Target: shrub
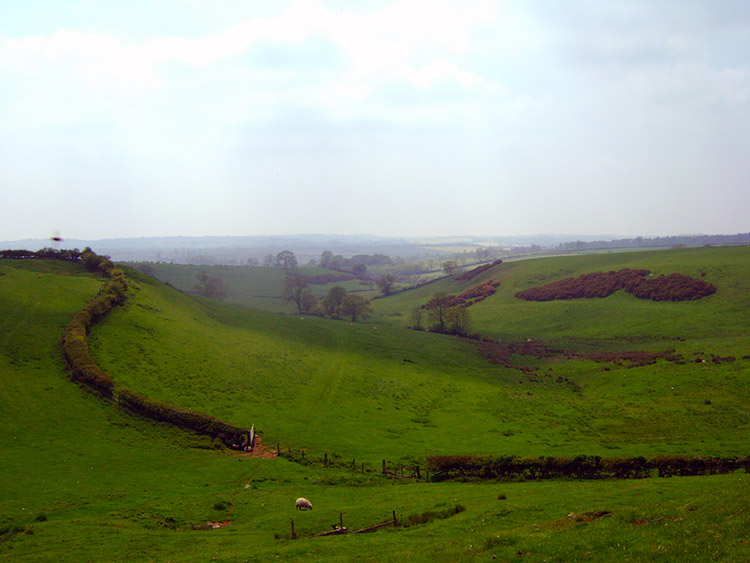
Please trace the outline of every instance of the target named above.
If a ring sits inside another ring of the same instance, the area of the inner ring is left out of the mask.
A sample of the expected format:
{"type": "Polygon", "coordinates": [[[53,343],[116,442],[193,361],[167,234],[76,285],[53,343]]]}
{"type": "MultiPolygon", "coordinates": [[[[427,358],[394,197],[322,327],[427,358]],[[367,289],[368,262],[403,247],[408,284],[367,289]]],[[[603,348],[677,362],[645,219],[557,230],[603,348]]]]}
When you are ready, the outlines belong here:
{"type": "Polygon", "coordinates": [[[670,300],[675,301],[699,299],[715,292],[716,288],[710,283],[684,275],[675,273],[667,276],[661,275],[655,278],[645,278],[649,274],[649,270],[635,270],[627,268],[617,271],[583,274],[576,278],[569,278],[518,292],[515,296],[520,299],[536,301],[547,301],[561,299],[588,298],[605,298],[621,288],[638,298],[660,301],[670,300]]]}

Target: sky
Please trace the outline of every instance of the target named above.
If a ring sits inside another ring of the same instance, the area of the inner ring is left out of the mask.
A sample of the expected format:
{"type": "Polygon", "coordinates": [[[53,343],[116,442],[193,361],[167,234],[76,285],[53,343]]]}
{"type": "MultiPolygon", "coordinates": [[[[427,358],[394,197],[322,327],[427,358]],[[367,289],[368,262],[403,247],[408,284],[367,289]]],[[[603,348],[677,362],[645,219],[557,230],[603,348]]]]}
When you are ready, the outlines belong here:
{"type": "Polygon", "coordinates": [[[0,0],[0,241],[52,236],[89,239],[149,236],[365,233],[390,236],[513,235],[556,233],[637,235],[726,234],[750,231],[750,3],[745,0],[512,1],[371,1],[273,0],[0,0]]]}

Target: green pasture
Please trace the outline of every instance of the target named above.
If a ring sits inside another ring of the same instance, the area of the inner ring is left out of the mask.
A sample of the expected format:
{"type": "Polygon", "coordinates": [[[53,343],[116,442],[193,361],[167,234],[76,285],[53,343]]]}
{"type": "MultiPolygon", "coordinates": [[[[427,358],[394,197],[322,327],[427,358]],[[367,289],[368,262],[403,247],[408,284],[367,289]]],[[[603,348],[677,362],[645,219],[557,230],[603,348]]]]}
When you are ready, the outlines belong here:
{"type": "MultiPolygon", "coordinates": [[[[746,454],[750,450],[747,342],[748,250],[715,248],[662,253],[621,254],[533,260],[502,265],[470,283],[501,278],[500,292],[472,308],[476,330],[495,339],[543,338],[583,349],[676,348],[690,360],[697,354],[736,355],[734,363],[665,362],[634,368],[583,361],[515,359],[539,364],[536,378],[485,361],[473,341],[404,329],[407,310],[436,289],[430,286],[375,301],[375,322],[353,323],[270,313],[192,297],[135,272],[127,272],[131,287],[126,305],[114,311],[90,333],[93,356],[116,381],[152,397],[262,429],[265,447],[279,445],[299,458],[302,447],[310,464],[239,456],[205,438],[129,415],[65,378],[58,341],[72,313],[96,293],[103,282],[76,265],[47,261],[0,261],[0,558],[19,561],[231,561],[260,560],[473,561],[522,559],[532,561],[740,561],[747,558],[750,492],[747,474],[631,481],[432,483],[386,478],[378,473],[383,458],[393,467],[433,453],[510,453],[522,455],[652,455],[660,453],[746,454]],[[643,266],[657,273],[701,273],[719,288],[716,294],[699,302],[658,304],[619,294],[589,303],[514,303],[511,295],[536,275],[551,281],[588,271],[643,266]],[[352,530],[389,520],[460,506],[466,509],[454,516],[411,527],[389,528],[370,534],[308,539],[342,520],[352,530]],[[569,313],[554,309],[525,315],[523,306],[568,305],[569,313]],[[293,510],[297,496],[309,497],[316,509],[305,513],[293,510]],[[544,321],[564,318],[576,309],[567,330],[544,321]],[[232,522],[222,529],[204,529],[207,522],[232,522]],[[338,467],[323,467],[320,461],[325,453],[338,467]],[[292,519],[300,539],[289,540],[292,519]],[[616,315],[640,314],[642,323],[616,315]],[[354,459],[357,471],[342,468],[354,459]]],[[[432,284],[455,292],[466,286],[447,280],[432,284]]]]}
{"type": "Polygon", "coordinates": [[[457,294],[481,282],[493,279],[501,282],[496,293],[488,299],[470,307],[474,331],[485,337],[510,341],[522,341],[529,338],[559,343],[578,349],[655,349],[672,346],[680,351],[742,356],[749,353],[747,339],[750,329],[750,247],[722,247],[663,250],[646,252],[627,252],[531,259],[504,263],[481,274],[472,280],[462,282],[449,278],[383,299],[373,300],[375,320],[406,326],[410,324],[409,312],[414,306],[424,304],[437,290],[457,294]],[[657,302],[639,299],[620,291],[605,299],[582,299],[541,302],[524,301],[513,297],[517,291],[592,272],[627,268],[646,268],[656,275],[676,272],[706,280],[719,288],[715,294],[700,300],[685,302],[657,302]]]}
{"type": "MultiPolygon", "coordinates": [[[[583,319],[571,327],[566,345],[622,349],[662,349],[678,345],[686,360],[682,365],[662,360],[653,365],[633,368],[580,360],[519,358],[516,363],[539,368],[535,377],[488,362],[479,352],[475,341],[406,329],[397,322],[352,323],[307,316],[281,316],[187,296],[146,277],[133,275],[130,300],[91,332],[92,352],[97,362],[119,382],[158,400],[206,412],[236,423],[262,428],[266,442],[295,450],[305,449],[321,459],[325,453],[376,465],[383,459],[396,460],[433,454],[476,453],[539,455],[653,455],[663,453],[743,454],[750,444],[746,372],[748,360],[741,359],[748,324],[736,311],[728,323],[731,299],[684,303],[645,303],[625,295],[568,306],[616,306],[629,298],[639,305],[670,310],[704,306],[703,315],[725,324],[726,335],[702,334],[700,340],[677,340],[690,335],[682,326],[664,325],[669,337],[646,343],[642,335],[611,344],[611,338],[593,339],[590,324],[583,319]],[[736,353],[737,361],[727,363],[694,363],[696,355],[718,351],[736,353]]],[[[538,277],[543,261],[519,262],[511,271],[525,266],[538,277]]],[[[505,298],[503,292],[472,308],[505,298]]],[[[494,275],[491,270],[472,283],[494,275]]],[[[406,298],[401,294],[379,302],[406,298]]]]}
{"type": "MultiPolygon", "coordinates": [[[[285,304],[281,296],[287,271],[280,267],[216,266],[181,265],[160,263],[133,265],[137,268],[148,268],[152,276],[184,292],[194,293],[197,282],[196,275],[204,270],[209,276],[222,278],[228,293],[223,301],[227,303],[246,306],[278,313],[291,313],[295,311],[294,304],[285,304]]],[[[310,288],[318,299],[322,299],[333,285],[340,285],[350,292],[361,292],[368,297],[377,293],[368,286],[362,285],[358,279],[322,284],[311,284],[310,288]]],[[[295,270],[305,276],[311,276],[339,273],[319,267],[305,267],[295,270]]]]}

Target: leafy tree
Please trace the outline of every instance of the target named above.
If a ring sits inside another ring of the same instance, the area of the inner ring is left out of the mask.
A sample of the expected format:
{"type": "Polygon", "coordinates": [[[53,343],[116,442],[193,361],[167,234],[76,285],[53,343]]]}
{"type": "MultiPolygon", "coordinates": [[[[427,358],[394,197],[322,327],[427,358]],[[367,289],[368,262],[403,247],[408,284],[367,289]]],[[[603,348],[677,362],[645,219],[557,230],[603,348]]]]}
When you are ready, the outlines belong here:
{"type": "Polygon", "coordinates": [[[412,324],[412,328],[417,329],[422,329],[422,320],[424,315],[425,309],[419,305],[415,305],[410,311],[410,317],[412,324]]]}
{"type": "Polygon", "coordinates": [[[196,276],[197,282],[195,286],[193,286],[193,290],[199,294],[209,298],[216,298],[220,299],[226,296],[226,287],[222,279],[219,277],[210,276],[205,270],[201,270],[196,276]]]}
{"type": "Polygon", "coordinates": [[[302,313],[311,310],[315,303],[315,299],[304,277],[298,273],[295,273],[286,275],[282,296],[285,303],[293,302],[297,306],[298,313],[302,313]]]}
{"type": "Polygon", "coordinates": [[[339,319],[341,312],[342,302],[347,293],[345,288],[337,285],[331,288],[326,296],[322,301],[323,314],[328,317],[339,319]]]}
{"type": "Polygon", "coordinates": [[[380,288],[384,295],[388,295],[392,292],[393,286],[396,280],[394,274],[384,274],[377,279],[376,282],[379,288],[380,288]]]}
{"type": "Polygon", "coordinates": [[[326,268],[328,268],[331,264],[333,258],[333,254],[331,250],[326,250],[322,252],[320,262],[320,266],[326,268]]]}
{"type": "Polygon", "coordinates": [[[449,333],[461,336],[467,335],[471,325],[471,320],[469,311],[467,307],[459,306],[455,306],[448,309],[446,316],[446,321],[449,333]]]}
{"type": "Polygon", "coordinates": [[[432,329],[438,332],[445,332],[448,318],[448,312],[452,298],[452,297],[444,292],[436,292],[427,303],[428,314],[433,323],[432,329]]]}
{"type": "Polygon", "coordinates": [[[297,264],[296,258],[292,252],[288,250],[280,251],[276,256],[276,265],[282,267],[286,269],[291,269],[296,268],[297,264]]]}
{"type": "Polygon", "coordinates": [[[254,257],[249,257],[251,258],[248,258],[246,263],[248,266],[252,266],[255,267],[259,265],[259,263],[258,259],[254,257]]]}
{"type": "Polygon", "coordinates": [[[275,259],[273,255],[269,254],[263,257],[263,266],[265,267],[269,267],[273,266],[275,259]]]}
{"type": "Polygon", "coordinates": [[[355,262],[352,267],[352,271],[356,276],[361,277],[366,276],[367,272],[367,266],[364,264],[360,262],[355,262]]]}
{"type": "Polygon", "coordinates": [[[342,314],[349,316],[352,322],[356,322],[358,318],[365,320],[370,317],[372,310],[369,300],[359,295],[349,293],[345,295],[342,301],[341,310],[342,314]]]}

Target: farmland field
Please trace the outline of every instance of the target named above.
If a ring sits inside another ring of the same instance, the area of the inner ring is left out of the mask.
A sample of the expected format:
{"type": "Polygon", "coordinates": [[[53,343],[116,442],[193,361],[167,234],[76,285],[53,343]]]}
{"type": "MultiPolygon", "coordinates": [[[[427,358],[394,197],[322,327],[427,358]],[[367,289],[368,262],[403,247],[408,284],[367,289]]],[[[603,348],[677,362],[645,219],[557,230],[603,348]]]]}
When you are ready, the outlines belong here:
{"type": "Polygon", "coordinates": [[[537,259],[499,264],[466,283],[450,278],[374,301],[371,321],[353,323],[239,307],[278,292],[280,273],[263,268],[252,282],[237,274],[234,297],[226,303],[190,296],[130,269],[128,300],[91,329],[89,340],[95,361],[119,383],[155,399],[261,429],[266,451],[285,450],[295,459],[247,457],[228,450],[215,440],[132,416],[67,380],[59,350],[59,338],[72,313],[97,293],[102,282],[77,265],[35,260],[0,260],[0,465],[0,556],[23,561],[78,560],[230,561],[283,559],[370,560],[505,560],[523,555],[534,561],[611,560],[740,561],[747,553],[749,480],[746,472],[670,479],[516,482],[427,482],[381,475],[382,460],[392,469],[424,463],[425,456],[439,454],[651,456],[661,454],[740,456],[750,453],[749,358],[750,253],[746,247],[686,249],[537,259]],[[718,288],[714,295],[691,302],[652,302],[619,292],[607,298],[534,303],[514,298],[516,291],[589,272],[626,268],[646,268],[656,275],[677,272],[708,280],[718,288]],[[408,329],[409,311],[438,291],[457,293],[489,279],[500,281],[497,293],[471,307],[473,331],[488,341],[508,343],[538,342],[578,355],[514,356],[509,366],[491,362],[482,352],[482,341],[408,329]],[[465,509],[449,517],[410,527],[386,528],[370,535],[289,540],[291,519],[299,537],[326,530],[341,518],[349,529],[363,528],[391,518],[447,510],[459,505],[465,509]],[[660,358],[648,365],[595,361],[581,355],[590,352],[663,351],[670,348],[682,361],[660,358]],[[304,513],[293,510],[297,496],[311,498],[316,510],[304,513]],[[207,521],[228,524],[218,529],[205,529],[207,521]]]}

